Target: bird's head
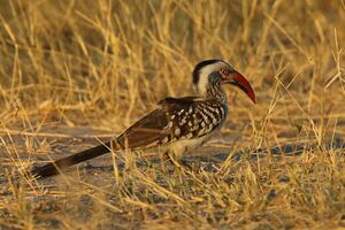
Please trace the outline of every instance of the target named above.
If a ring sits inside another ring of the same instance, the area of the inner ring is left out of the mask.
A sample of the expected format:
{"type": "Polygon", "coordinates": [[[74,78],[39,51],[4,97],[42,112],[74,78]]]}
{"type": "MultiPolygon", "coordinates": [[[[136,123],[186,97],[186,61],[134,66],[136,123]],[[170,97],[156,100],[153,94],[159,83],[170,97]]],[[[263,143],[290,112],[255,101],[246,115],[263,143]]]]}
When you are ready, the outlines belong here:
{"type": "Polygon", "coordinates": [[[250,84],[245,77],[235,70],[231,65],[224,61],[216,59],[206,60],[199,63],[195,66],[193,73],[193,84],[196,88],[199,94],[206,96],[211,91],[208,89],[226,84],[234,85],[238,87],[247,94],[250,99],[255,103],[255,94],[250,84]]]}

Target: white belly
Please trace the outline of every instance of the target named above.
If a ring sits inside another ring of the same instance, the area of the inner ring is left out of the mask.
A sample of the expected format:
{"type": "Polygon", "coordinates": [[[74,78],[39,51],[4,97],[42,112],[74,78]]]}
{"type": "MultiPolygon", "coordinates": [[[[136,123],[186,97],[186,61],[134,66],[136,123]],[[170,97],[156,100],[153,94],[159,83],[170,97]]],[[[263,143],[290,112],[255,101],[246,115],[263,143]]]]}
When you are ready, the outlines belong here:
{"type": "Polygon", "coordinates": [[[213,136],[209,134],[199,138],[190,139],[182,140],[177,141],[169,145],[168,150],[171,153],[176,157],[179,158],[181,158],[184,153],[187,153],[200,146],[210,139],[211,136],[213,136]]]}

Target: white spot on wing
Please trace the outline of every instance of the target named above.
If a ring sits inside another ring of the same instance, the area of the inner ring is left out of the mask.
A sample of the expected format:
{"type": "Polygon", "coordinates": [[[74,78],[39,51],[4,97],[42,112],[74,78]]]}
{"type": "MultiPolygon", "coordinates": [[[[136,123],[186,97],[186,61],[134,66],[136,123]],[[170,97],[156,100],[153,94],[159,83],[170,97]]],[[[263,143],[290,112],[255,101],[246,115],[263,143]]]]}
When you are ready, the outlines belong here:
{"type": "Polygon", "coordinates": [[[194,108],[190,107],[188,113],[191,114],[193,113],[193,109],[194,108]]]}
{"type": "Polygon", "coordinates": [[[176,128],[174,132],[175,135],[178,136],[182,133],[181,132],[180,128],[176,128]]]}
{"type": "Polygon", "coordinates": [[[184,109],[181,109],[177,114],[180,116],[184,111],[184,109]]]}
{"type": "Polygon", "coordinates": [[[187,117],[186,116],[182,118],[179,123],[180,126],[184,125],[187,121],[187,117]]]}
{"type": "Polygon", "coordinates": [[[162,144],[164,144],[168,143],[169,139],[170,138],[166,137],[162,140],[162,144]]]}
{"type": "Polygon", "coordinates": [[[199,114],[202,116],[202,117],[205,122],[208,122],[208,118],[201,110],[199,114]]]}

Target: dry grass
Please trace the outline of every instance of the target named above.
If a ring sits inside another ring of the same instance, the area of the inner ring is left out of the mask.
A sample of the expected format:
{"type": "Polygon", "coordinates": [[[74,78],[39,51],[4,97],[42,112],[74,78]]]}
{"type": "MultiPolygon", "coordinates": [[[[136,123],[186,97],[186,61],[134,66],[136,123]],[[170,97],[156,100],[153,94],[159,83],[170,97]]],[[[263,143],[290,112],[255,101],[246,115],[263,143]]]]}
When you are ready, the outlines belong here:
{"type": "Polygon", "coordinates": [[[233,228],[262,229],[291,228],[328,228],[345,227],[345,154],[340,145],[328,145],[345,136],[345,56],[344,52],[345,28],[345,2],[321,0],[282,1],[235,0],[193,1],[168,0],[160,1],[55,0],[15,1],[0,1],[0,129],[1,133],[0,172],[0,228],[36,229],[41,228],[91,229],[130,228],[233,228]],[[119,132],[143,114],[153,108],[158,100],[166,96],[182,96],[191,94],[191,70],[199,60],[218,57],[228,60],[250,80],[257,94],[257,105],[253,106],[242,93],[229,88],[230,116],[220,136],[210,144],[208,153],[188,158],[195,169],[191,172],[178,170],[164,164],[133,155],[124,155],[125,168],[114,163],[122,160],[110,157],[96,161],[94,167],[80,167],[77,171],[41,182],[31,181],[20,173],[34,163],[77,151],[97,143],[96,138],[119,132]],[[266,148],[302,142],[303,151],[298,155],[270,154],[258,159],[251,157],[251,149],[266,148]],[[213,156],[220,146],[223,150],[222,159],[213,156]],[[231,157],[241,150],[241,159],[231,157]]]}

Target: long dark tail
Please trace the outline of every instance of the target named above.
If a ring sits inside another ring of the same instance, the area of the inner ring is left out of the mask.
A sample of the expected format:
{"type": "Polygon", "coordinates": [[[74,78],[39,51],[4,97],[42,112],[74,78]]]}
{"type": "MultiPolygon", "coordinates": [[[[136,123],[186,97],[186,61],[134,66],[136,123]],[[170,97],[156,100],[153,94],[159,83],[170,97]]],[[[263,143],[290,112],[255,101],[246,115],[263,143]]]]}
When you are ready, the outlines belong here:
{"type": "Polygon", "coordinates": [[[48,163],[40,167],[35,168],[31,171],[31,175],[32,175],[37,178],[45,178],[59,174],[60,171],[68,167],[79,163],[96,157],[100,156],[109,152],[110,152],[111,146],[111,142],[108,142],[103,144],[83,151],[64,158],[55,161],[50,163],[48,163]]]}

